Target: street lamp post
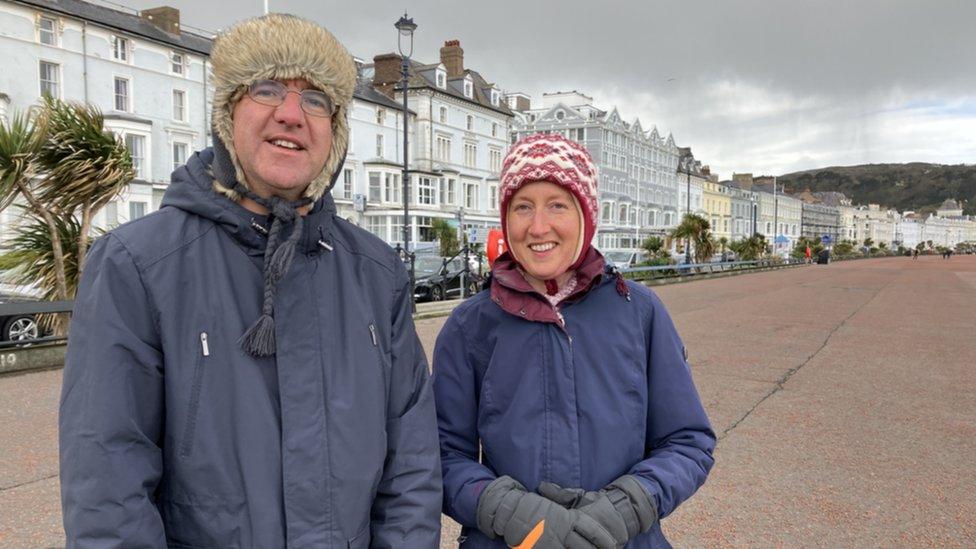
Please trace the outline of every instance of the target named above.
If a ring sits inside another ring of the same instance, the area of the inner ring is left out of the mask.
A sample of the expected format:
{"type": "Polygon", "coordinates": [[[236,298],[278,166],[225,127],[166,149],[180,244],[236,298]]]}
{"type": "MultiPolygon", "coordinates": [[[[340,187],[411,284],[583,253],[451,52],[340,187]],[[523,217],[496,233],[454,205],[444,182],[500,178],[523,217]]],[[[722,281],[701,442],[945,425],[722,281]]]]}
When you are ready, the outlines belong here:
{"type": "MultiPolygon", "coordinates": [[[[690,212],[690,204],[691,200],[690,189],[690,179],[692,163],[692,157],[688,156],[685,161],[686,181],[687,186],[686,189],[686,219],[690,212]]],[[[686,239],[686,245],[685,258],[686,264],[691,264],[690,247],[690,234],[686,239]]]]}
{"type": "Polygon", "coordinates": [[[409,183],[408,150],[408,92],[409,60],[413,47],[413,34],[418,26],[405,13],[395,24],[398,34],[398,50],[402,59],[402,83],[403,151],[402,181],[403,193],[403,230],[404,250],[410,260],[409,274],[410,280],[411,304],[415,307],[413,296],[415,277],[415,256],[410,247],[410,243],[412,228],[409,215],[410,187],[409,183]]]}

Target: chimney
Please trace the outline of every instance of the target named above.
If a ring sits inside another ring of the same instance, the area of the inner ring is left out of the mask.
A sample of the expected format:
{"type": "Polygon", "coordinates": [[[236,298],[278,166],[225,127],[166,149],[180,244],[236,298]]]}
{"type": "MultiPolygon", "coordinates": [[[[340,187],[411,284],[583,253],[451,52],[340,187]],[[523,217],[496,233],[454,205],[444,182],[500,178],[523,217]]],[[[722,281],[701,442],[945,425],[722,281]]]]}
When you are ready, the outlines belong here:
{"type": "Polygon", "coordinates": [[[140,13],[140,17],[167,33],[178,35],[180,34],[180,13],[178,9],[167,6],[160,7],[143,10],[140,13]]]}
{"type": "Polygon", "coordinates": [[[441,63],[445,65],[447,72],[448,78],[456,78],[464,74],[463,57],[463,50],[460,46],[460,41],[456,39],[445,41],[444,45],[440,50],[441,63]]]}
{"type": "Polygon", "coordinates": [[[373,60],[374,66],[373,84],[374,88],[391,98],[395,98],[395,86],[401,82],[402,78],[401,71],[402,63],[402,59],[398,54],[389,53],[375,56],[373,60]]]}

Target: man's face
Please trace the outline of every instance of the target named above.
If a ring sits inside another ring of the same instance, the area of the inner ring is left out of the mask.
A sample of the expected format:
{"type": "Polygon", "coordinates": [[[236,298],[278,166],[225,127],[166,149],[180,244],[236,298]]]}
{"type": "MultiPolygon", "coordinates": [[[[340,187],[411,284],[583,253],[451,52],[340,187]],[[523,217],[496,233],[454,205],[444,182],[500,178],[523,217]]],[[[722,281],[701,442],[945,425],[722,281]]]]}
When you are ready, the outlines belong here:
{"type": "MultiPolygon", "coordinates": [[[[332,145],[332,117],[318,117],[309,115],[302,110],[300,94],[289,93],[282,104],[276,107],[255,102],[246,94],[238,101],[233,110],[233,138],[237,156],[251,190],[258,195],[265,198],[273,195],[292,200],[298,199],[313,179],[321,173],[328,159],[332,145]]],[[[310,87],[306,81],[299,79],[282,81],[290,90],[301,91],[310,87]]]]}

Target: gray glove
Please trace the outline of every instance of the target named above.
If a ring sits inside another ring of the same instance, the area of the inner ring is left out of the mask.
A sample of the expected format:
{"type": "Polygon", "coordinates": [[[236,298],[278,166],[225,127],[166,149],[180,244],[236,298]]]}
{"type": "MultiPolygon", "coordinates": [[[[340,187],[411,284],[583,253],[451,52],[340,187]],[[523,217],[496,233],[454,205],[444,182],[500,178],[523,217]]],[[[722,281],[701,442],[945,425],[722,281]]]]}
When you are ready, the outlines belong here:
{"type": "Polygon", "coordinates": [[[587,491],[580,489],[568,489],[549,482],[541,483],[538,491],[544,497],[569,509],[575,509],[592,518],[612,536],[615,543],[614,547],[622,547],[630,540],[651,528],[658,521],[656,504],[634,475],[624,475],[599,491],[587,491]]]}
{"type": "Polygon", "coordinates": [[[531,547],[538,549],[613,549],[617,546],[613,537],[592,518],[579,510],[569,509],[532,492],[527,492],[524,486],[510,477],[503,475],[487,486],[479,498],[477,513],[478,529],[492,539],[502,536],[506,544],[513,547],[521,545],[543,520],[544,522],[542,533],[531,547]]]}

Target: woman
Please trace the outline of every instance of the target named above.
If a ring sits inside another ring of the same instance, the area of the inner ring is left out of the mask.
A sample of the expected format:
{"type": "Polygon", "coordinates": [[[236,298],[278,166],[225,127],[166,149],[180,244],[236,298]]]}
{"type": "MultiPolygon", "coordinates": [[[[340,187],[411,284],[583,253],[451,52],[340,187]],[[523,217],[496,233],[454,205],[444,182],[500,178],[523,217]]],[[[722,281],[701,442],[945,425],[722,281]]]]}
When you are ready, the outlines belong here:
{"type": "Polygon", "coordinates": [[[606,265],[600,253],[590,246],[598,213],[596,168],[585,148],[556,134],[527,137],[514,145],[503,163],[500,186],[501,224],[508,250],[492,265],[490,291],[480,293],[455,309],[438,338],[434,355],[434,384],[440,436],[445,513],[463,524],[462,547],[668,547],[658,522],[702,485],[711,467],[715,438],[692,381],[680,339],[662,303],[647,287],[626,280],[606,265]]]}

